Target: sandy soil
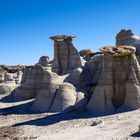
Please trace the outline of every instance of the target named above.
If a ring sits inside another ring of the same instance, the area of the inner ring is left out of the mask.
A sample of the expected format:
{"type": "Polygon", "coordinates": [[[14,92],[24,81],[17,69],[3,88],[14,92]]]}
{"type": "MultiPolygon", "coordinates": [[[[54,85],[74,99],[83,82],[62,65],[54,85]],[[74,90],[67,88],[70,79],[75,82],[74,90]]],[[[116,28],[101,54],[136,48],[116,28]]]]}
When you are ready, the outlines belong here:
{"type": "Polygon", "coordinates": [[[87,112],[79,113],[75,113],[75,112],[59,114],[60,113],[52,114],[45,113],[39,114],[31,114],[27,110],[29,107],[32,100],[19,102],[9,102],[3,97],[5,96],[0,95],[0,140],[98,140],[123,139],[121,140],[128,139],[140,139],[140,133],[135,133],[139,131],[140,119],[140,110],[137,110],[129,112],[112,115],[99,117],[96,117],[91,114],[87,114],[87,112]]]}

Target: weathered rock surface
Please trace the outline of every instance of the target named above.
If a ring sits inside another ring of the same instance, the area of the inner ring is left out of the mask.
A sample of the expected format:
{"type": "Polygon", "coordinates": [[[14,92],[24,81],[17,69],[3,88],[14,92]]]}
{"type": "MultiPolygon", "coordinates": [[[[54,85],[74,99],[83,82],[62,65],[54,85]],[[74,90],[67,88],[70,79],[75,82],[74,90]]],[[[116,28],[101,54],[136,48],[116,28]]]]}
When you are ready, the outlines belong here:
{"type": "Polygon", "coordinates": [[[4,73],[0,73],[0,83],[4,81],[4,76],[5,74],[4,73]]]}
{"type": "Polygon", "coordinates": [[[79,52],[80,56],[84,57],[85,56],[89,54],[90,53],[92,53],[91,49],[84,49],[79,52]]]}
{"type": "Polygon", "coordinates": [[[3,82],[4,80],[4,76],[6,72],[0,65],[0,82],[3,82]]]}
{"type": "MultiPolygon", "coordinates": [[[[98,114],[111,114],[117,112],[126,111],[140,108],[140,66],[136,57],[135,52],[136,50],[138,53],[138,48],[136,48],[127,44],[123,46],[118,46],[114,47],[112,46],[104,47],[100,49],[103,52],[94,53],[87,50],[81,52],[82,58],[76,49],[73,45],[72,40],[75,36],[69,36],[61,35],[57,36],[50,37],[54,42],[54,58],[52,68],[49,61],[47,57],[41,57],[38,65],[26,67],[24,70],[22,77],[20,72],[18,76],[20,80],[16,83],[20,84],[11,94],[14,100],[25,100],[35,98],[30,108],[31,112],[60,112],[64,111],[68,109],[77,109],[81,110],[88,109],[91,113],[98,114]],[[21,83],[19,82],[21,79],[21,83]]],[[[10,89],[7,91],[2,87],[1,93],[9,93],[10,89]]],[[[132,31],[127,31],[127,36],[133,36],[132,31]]],[[[6,81],[12,81],[9,76],[5,77],[6,81]]],[[[117,42],[122,43],[123,41],[118,39],[117,42]]],[[[122,33],[118,35],[120,37],[122,33]]]]}
{"type": "Polygon", "coordinates": [[[70,70],[65,74],[67,75],[66,78],[65,77],[64,82],[66,82],[70,83],[75,86],[77,90],[79,89],[80,91],[81,85],[82,87],[81,82],[82,82],[80,76],[81,78],[82,68],[75,68],[77,69],[70,70]]]}
{"type": "MultiPolygon", "coordinates": [[[[111,100],[112,100],[113,94],[113,89],[112,84],[113,86],[112,79],[112,62],[108,56],[104,56],[103,59],[103,61],[101,61],[102,66],[99,67],[102,67],[101,71],[99,70],[96,71],[100,71],[100,76],[98,73],[98,78],[94,78],[96,79],[92,81],[90,85],[91,87],[90,91],[92,94],[89,102],[87,106],[87,109],[91,112],[97,114],[109,113],[113,113],[115,110],[115,109],[111,100]]],[[[98,66],[97,68],[99,68],[98,66]]]]}
{"type": "Polygon", "coordinates": [[[44,73],[44,70],[42,66],[40,65],[36,65],[32,68],[29,68],[27,71],[26,76],[23,78],[27,77],[26,78],[26,80],[24,79],[24,82],[22,80],[23,84],[20,85],[12,94],[13,98],[16,100],[25,100],[33,98],[36,96],[38,90],[41,89],[42,81],[44,73]]]}
{"type": "Polygon", "coordinates": [[[38,64],[40,64],[40,65],[45,67],[48,66],[48,65],[50,61],[49,57],[47,56],[43,56],[41,57],[40,58],[38,64]]]}
{"type": "MultiPolygon", "coordinates": [[[[63,84],[64,79],[68,76],[59,76],[55,73],[47,70],[48,71],[44,71],[44,75],[43,76],[41,89],[37,91],[36,97],[31,107],[31,111],[36,112],[59,112],[63,111],[68,108],[75,105],[78,97],[78,101],[79,100],[83,98],[83,96],[79,97],[77,94],[76,89],[72,84],[64,82],[63,84]]],[[[77,79],[71,79],[72,81],[70,82],[75,82],[76,84],[77,79]]]]}
{"type": "Polygon", "coordinates": [[[14,80],[15,80],[16,84],[20,85],[18,84],[20,84],[22,80],[23,72],[22,71],[18,71],[17,74],[17,75],[14,80]]]}
{"type": "Polygon", "coordinates": [[[0,94],[9,94],[16,88],[16,84],[15,81],[5,81],[7,82],[0,83],[0,94]]]}
{"type": "Polygon", "coordinates": [[[129,45],[137,47],[136,48],[136,54],[139,55],[140,55],[140,36],[133,35],[135,34],[131,31],[133,30],[126,30],[124,29],[120,31],[116,36],[116,45],[129,45]]]}
{"type": "Polygon", "coordinates": [[[68,107],[74,106],[76,102],[77,94],[75,88],[72,84],[66,83],[62,83],[64,84],[60,85],[59,89],[57,91],[54,101],[50,110],[54,112],[55,112],[59,111],[57,112],[65,111],[63,110],[70,108],[68,107]]]}
{"type": "Polygon", "coordinates": [[[87,107],[91,112],[96,113],[112,113],[117,109],[121,107],[121,108],[129,110],[140,108],[140,90],[139,92],[140,85],[139,81],[140,79],[139,75],[140,69],[137,59],[134,53],[123,57],[118,56],[120,57],[113,56],[114,52],[112,55],[110,52],[104,51],[104,57],[102,63],[102,71],[97,86],[93,87],[93,93],[89,103],[87,107]]]}
{"type": "Polygon", "coordinates": [[[81,61],[80,56],[77,50],[74,46],[72,42],[72,38],[66,38],[68,39],[60,40],[54,40],[54,58],[53,62],[52,71],[58,74],[61,74],[66,72],[71,69],[75,69],[76,68],[81,67],[81,61]]]}
{"type": "Polygon", "coordinates": [[[53,109],[56,111],[58,111],[51,107],[52,106],[55,100],[56,95],[58,91],[59,87],[63,82],[63,79],[55,73],[54,73],[50,71],[45,71],[44,74],[42,82],[43,83],[42,85],[43,87],[39,90],[31,108],[32,111],[37,112],[51,111],[53,109]]]}

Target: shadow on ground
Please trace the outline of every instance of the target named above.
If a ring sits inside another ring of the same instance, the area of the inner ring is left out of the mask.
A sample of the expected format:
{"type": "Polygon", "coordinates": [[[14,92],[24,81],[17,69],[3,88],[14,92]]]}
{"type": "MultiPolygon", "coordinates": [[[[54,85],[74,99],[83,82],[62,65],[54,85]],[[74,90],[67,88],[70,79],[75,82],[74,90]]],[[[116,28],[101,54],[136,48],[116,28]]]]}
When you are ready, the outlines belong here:
{"type": "Polygon", "coordinates": [[[52,125],[60,122],[63,121],[71,120],[76,119],[81,119],[95,117],[95,115],[87,113],[87,111],[81,112],[83,113],[77,112],[73,111],[75,112],[64,113],[60,113],[49,115],[45,117],[39,118],[34,120],[26,121],[27,122],[18,123],[12,126],[15,127],[24,125],[28,125],[43,126],[52,125]]]}
{"type": "Polygon", "coordinates": [[[136,132],[138,133],[134,133],[134,134],[130,136],[136,138],[138,137],[139,139],[140,135],[140,132],[136,132]]]}
{"type": "Polygon", "coordinates": [[[12,95],[10,94],[8,95],[7,95],[0,99],[0,102],[4,103],[8,103],[17,102],[12,99],[12,95]]]}
{"type": "MultiPolygon", "coordinates": [[[[12,103],[17,102],[26,101],[26,99],[22,98],[24,99],[20,98],[18,98],[16,99],[15,97],[13,98],[14,89],[10,94],[6,95],[2,98],[0,98],[0,102],[5,103],[12,103]]],[[[34,97],[30,98],[28,100],[34,99],[34,97]]]]}
{"type": "Polygon", "coordinates": [[[4,115],[17,114],[34,114],[30,112],[32,111],[29,111],[30,106],[32,105],[33,101],[29,101],[31,102],[21,104],[19,105],[14,105],[11,107],[1,108],[0,111],[0,115],[4,115]]]}

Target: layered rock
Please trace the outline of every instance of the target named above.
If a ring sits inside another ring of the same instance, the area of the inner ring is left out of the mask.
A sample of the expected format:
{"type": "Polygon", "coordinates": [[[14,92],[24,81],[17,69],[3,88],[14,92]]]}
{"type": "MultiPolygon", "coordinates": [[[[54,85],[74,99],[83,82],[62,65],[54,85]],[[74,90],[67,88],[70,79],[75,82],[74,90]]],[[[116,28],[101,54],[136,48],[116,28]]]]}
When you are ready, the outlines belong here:
{"type": "Polygon", "coordinates": [[[88,110],[94,113],[102,114],[103,113],[107,114],[109,113],[113,113],[120,107],[127,110],[136,109],[140,107],[140,82],[139,84],[140,76],[139,77],[140,68],[138,62],[134,53],[135,48],[130,46],[128,47],[124,46],[125,47],[121,46],[117,47],[105,47],[101,49],[104,53],[104,55],[102,63],[102,68],[101,75],[97,84],[98,85],[91,87],[91,91],[93,87],[93,93],[91,98],[87,106],[88,110]],[[130,49],[131,51],[133,53],[130,53],[130,49]]]}
{"type": "Polygon", "coordinates": [[[30,72],[33,68],[33,66],[27,66],[29,67],[25,67],[25,69],[23,71],[22,79],[21,80],[21,84],[25,83],[26,80],[28,75],[29,75],[30,72]]]}
{"type": "Polygon", "coordinates": [[[62,83],[64,84],[60,85],[59,89],[58,89],[56,94],[55,97],[54,101],[50,109],[50,111],[57,112],[57,111],[59,112],[63,111],[68,108],[75,105],[76,101],[77,94],[75,88],[72,84],[66,83],[62,83]]]}
{"type": "Polygon", "coordinates": [[[59,112],[63,111],[69,107],[74,105],[76,101],[76,92],[75,88],[72,84],[68,83],[63,83],[63,78],[57,75],[57,74],[50,71],[46,71],[43,78],[44,87],[40,90],[39,90],[34,102],[31,108],[32,111],[35,112],[59,112]]]}
{"type": "Polygon", "coordinates": [[[97,54],[93,56],[90,60],[91,61],[86,62],[85,67],[84,65],[83,70],[81,76],[82,81],[84,81],[85,85],[90,86],[91,84],[95,84],[93,85],[97,84],[98,81],[101,74],[102,67],[103,55],[104,54],[97,54]]]}
{"type": "Polygon", "coordinates": [[[36,65],[33,67],[28,69],[24,83],[13,91],[12,94],[13,99],[17,101],[21,100],[25,100],[33,98],[35,98],[35,99],[30,109],[33,112],[60,112],[66,109],[71,106],[74,106],[76,102],[77,96],[76,90],[74,86],[72,84],[68,83],[63,83],[64,79],[68,76],[58,76],[56,73],[52,72],[46,68],[41,66],[42,65],[36,65]]]}
{"type": "Polygon", "coordinates": [[[0,73],[0,83],[4,81],[4,76],[5,74],[4,73],[0,73]]]}
{"type": "Polygon", "coordinates": [[[124,29],[120,31],[116,36],[116,45],[129,45],[137,47],[136,48],[136,54],[139,55],[140,55],[140,36],[133,35],[135,34],[131,31],[133,30],[126,30],[124,29]]]}
{"type": "MultiPolygon", "coordinates": [[[[61,112],[70,108],[79,109],[83,109],[87,108],[91,112],[95,114],[109,114],[111,113],[140,108],[140,68],[139,64],[135,55],[136,48],[132,46],[111,46],[100,48],[101,52],[96,53],[90,52],[88,50],[81,52],[82,58],[80,56],[77,50],[73,45],[72,40],[75,36],[68,36],[61,35],[49,37],[54,41],[54,58],[52,68],[48,64],[50,63],[46,57],[42,57],[37,65],[25,68],[22,76],[21,85],[14,90],[11,94],[14,100],[25,100],[33,98],[35,99],[32,104],[30,108],[31,112],[61,112]],[[83,62],[83,58],[85,59],[83,62]]],[[[130,36],[134,35],[129,31],[126,33],[130,36]]],[[[118,40],[119,43],[122,43],[122,40],[118,40]]],[[[19,73],[20,78],[21,74],[19,73]]]]}
{"type": "Polygon", "coordinates": [[[0,94],[9,94],[15,89],[17,85],[16,85],[15,81],[7,81],[0,83],[0,94]]]}
{"type": "Polygon", "coordinates": [[[72,38],[75,38],[72,36],[52,36],[54,37],[49,37],[54,40],[54,58],[53,62],[52,71],[58,74],[61,74],[67,72],[68,70],[77,68],[82,66],[81,63],[80,55],[79,54],[77,50],[74,46],[72,42],[72,38]]]}
{"type": "Polygon", "coordinates": [[[75,86],[77,90],[80,90],[82,85],[81,86],[82,83],[81,78],[82,68],[75,68],[77,69],[69,70],[66,74],[66,79],[65,77],[64,82],[70,83],[75,86]]]}
{"type": "Polygon", "coordinates": [[[0,65],[0,83],[4,81],[4,76],[6,72],[0,65]]]}
{"type": "Polygon", "coordinates": [[[42,83],[42,88],[39,90],[38,91],[37,95],[34,102],[33,103],[33,104],[31,108],[32,111],[35,112],[45,112],[43,111],[49,112],[51,107],[54,100],[55,95],[56,93],[56,91],[59,87],[61,83],[62,85],[62,80],[57,74],[50,71],[45,71],[43,77],[42,81],[43,85],[42,83]]]}
{"type": "Polygon", "coordinates": [[[0,94],[9,94],[13,91],[16,86],[15,79],[14,81],[13,74],[6,73],[8,72],[2,68],[4,67],[0,66],[0,94]]]}
{"type": "Polygon", "coordinates": [[[89,49],[84,49],[79,52],[80,56],[84,57],[85,56],[89,54],[90,53],[91,53],[93,52],[89,49]]]}
{"type": "Polygon", "coordinates": [[[79,52],[79,53],[82,58],[86,61],[90,61],[93,57],[98,55],[102,55],[102,52],[94,52],[89,49],[84,49],[79,52]]]}
{"type": "Polygon", "coordinates": [[[44,70],[42,66],[40,65],[35,65],[34,67],[28,68],[26,75],[24,78],[25,78],[23,83],[12,93],[12,95],[15,101],[16,100],[25,100],[30,99],[36,97],[36,95],[39,89],[41,89],[42,81],[44,73],[44,70]]]}
{"type": "Polygon", "coordinates": [[[45,67],[48,66],[48,65],[50,61],[49,57],[47,56],[41,56],[39,60],[38,64],[40,64],[40,65],[45,67]]]}

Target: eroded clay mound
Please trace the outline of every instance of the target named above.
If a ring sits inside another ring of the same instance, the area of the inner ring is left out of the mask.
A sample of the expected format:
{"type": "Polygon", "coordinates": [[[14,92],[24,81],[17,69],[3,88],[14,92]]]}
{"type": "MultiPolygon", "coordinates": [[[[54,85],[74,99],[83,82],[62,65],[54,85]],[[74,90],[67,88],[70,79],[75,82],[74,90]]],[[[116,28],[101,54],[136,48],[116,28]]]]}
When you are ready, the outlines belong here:
{"type": "MultiPolygon", "coordinates": [[[[93,93],[89,103],[86,107],[92,112],[101,113],[113,113],[118,109],[122,111],[140,108],[140,100],[139,102],[140,96],[140,67],[136,57],[134,53],[127,55],[118,55],[117,53],[117,57],[113,57],[116,52],[112,52],[112,48],[108,47],[109,48],[103,48],[104,57],[102,63],[102,71],[97,86],[93,86],[93,93]]],[[[123,53],[123,52],[124,51],[120,52],[123,53]]]]}
{"type": "Polygon", "coordinates": [[[56,74],[52,72],[47,72],[46,76],[45,74],[44,77],[44,89],[42,89],[39,91],[31,108],[32,111],[37,112],[60,112],[64,110],[69,107],[74,105],[76,101],[76,92],[75,88],[72,84],[68,83],[63,83],[63,81],[61,77],[56,74]]]}
{"type": "Polygon", "coordinates": [[[24,82],[13,92],[12,93],[13,99],[18,101],[19,100],[25,100],[30,99],[36,97],[36,95],[39,89],[41,89],[42,85],[42,81],[44,73],[44,71],[45,71],[41,65],[35,65],[34,67],[30,68],[24,72],[26,72],[26,74],[24,75],[27,75],[22,77],[25,79],[21,81],[24,82]]]}
{"type": "Polygon", "coordinates": [[[74,86],[72,84],[68,83],[62,83],[64,84],[60,85],[59,89],[58,89],[54,99],[54,101],[50,109],[50,111],[57,112],[57,111],[59,112],[63,111],[68,108],[75,105],[77,96],[76,90],[74,86]]]}

